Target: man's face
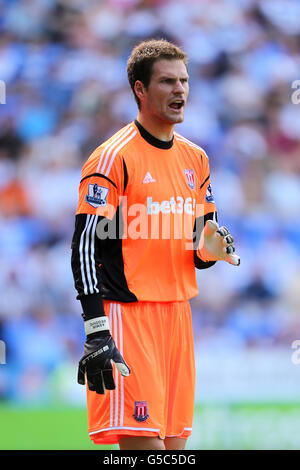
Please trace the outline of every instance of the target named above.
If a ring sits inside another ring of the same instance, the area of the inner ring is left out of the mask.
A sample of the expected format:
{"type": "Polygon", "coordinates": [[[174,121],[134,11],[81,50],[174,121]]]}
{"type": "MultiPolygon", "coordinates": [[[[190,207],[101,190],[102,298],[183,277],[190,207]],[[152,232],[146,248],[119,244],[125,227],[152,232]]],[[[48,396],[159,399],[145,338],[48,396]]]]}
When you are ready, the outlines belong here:
{"type": "Polygon", "coordinates": [[[141,100],[141,111],[154,119],[158,119],[166,123],[173,124],[182,122],[184,118],[184,111],[189,91],[187,68],[182,60],[167,60],[163,59],[156,61],[153,65],[151,79],[147,89],[144,89],[144,93],[141,100]]]}

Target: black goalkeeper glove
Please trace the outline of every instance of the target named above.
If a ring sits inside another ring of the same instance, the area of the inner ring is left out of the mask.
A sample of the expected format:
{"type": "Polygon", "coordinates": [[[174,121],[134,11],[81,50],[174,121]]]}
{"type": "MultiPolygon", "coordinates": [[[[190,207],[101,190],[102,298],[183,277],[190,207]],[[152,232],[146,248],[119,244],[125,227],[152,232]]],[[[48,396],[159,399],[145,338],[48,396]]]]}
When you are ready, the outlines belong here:
{"type": "Polygon", "coordinates": [[[122,376],[129,376],[130,370],[116,346],[112,337],[108,328],[108,321],[107,317],[100,317],[86,322],[87,338],[84,347],[84,354],[79,362],[78,373],[78,384],[85,385],[87,379],[89,389],[99,394],[104,394],[106,390],[115,390],[115,384],[113,374],[112,362],[114,362],[118,370],[122,376]]]}

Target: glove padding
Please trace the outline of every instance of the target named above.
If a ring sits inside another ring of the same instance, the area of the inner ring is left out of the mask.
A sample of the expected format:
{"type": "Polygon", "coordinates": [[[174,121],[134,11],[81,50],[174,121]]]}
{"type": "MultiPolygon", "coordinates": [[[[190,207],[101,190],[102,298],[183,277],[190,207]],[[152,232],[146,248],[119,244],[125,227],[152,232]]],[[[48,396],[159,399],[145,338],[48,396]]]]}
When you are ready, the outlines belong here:
{"type": "Polygon", "coordinates": [[[214,261],[223,260],[236,266],[240,265],[240,257],[234,254],[235,250],[234,243],[234,239],[226,227],[219,227],[218,223],[209,219],[206,223],[201,235],[199,245],[197,251],[197,255],[204,261],[214,261]]]}
{"type": "Polygon", "coordinates": [[[104,394],[106,390],[115,390],[115,383],[113,377],[112,361],[114,362],[118,370],[122,376],[127,376],[130,374],[130,370],[117,348],[111,335],[107,335],[86,340],[84,347],[84,353],[79,363],[78,372],[78,383],[84,385],[87,379],[88,386],[91,391],[95,391],[99,394],[104,394]]]}

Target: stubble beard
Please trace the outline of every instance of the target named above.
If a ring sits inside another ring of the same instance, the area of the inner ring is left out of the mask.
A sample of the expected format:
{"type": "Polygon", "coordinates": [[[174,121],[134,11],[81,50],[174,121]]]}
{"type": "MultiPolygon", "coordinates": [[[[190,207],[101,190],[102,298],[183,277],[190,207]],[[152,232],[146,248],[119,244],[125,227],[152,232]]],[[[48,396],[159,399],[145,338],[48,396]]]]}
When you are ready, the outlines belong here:
{"type": "Polygon", "coordinates": [[[177,113],[173,113],[167,110],[168,111],[161,112],[161,120],[171,125],[176,125],[174,124],[180,123],[184,121],[184,108],[181,113],[177,115],[175,114],[177,113]]]}

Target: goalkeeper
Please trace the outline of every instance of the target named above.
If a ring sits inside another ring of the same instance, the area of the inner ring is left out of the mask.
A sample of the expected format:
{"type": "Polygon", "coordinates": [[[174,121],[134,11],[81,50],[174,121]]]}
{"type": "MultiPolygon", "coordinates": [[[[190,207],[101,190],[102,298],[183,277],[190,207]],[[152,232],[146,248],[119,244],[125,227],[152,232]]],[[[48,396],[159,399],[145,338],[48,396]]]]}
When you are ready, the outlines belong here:
{"type": "Polygon", "coordinates": [[[189,91],[187,60],[185,53],[172,43],[162,40],[150,40],[141,43],[133,50],[127,65],[128,78],[138,107],[137,119],[117,132],[94,151],[83,166],[72,246],[72,267],[77,297],[81,304],[86,338],[78,369],[78,383],[86,386],[87,396],[88,433],[95,444],[119,444],[120,449],[180,450],[185,448],[186,442],[192,431],[195,385],[195,369],[192,320],[189,299],[202,294],[196,283],[196,269],[208,269],[220,260],[239,266],[240,260],[235,251],[234,240],[227,228],[218,226],[216,208],[210,181],[209,160],[204,150],[174,131],[175,124],[182,122],[189,91]],[[189,217],[191,228],[179,236],[175,229],[179,219],[189,217]],[[163,230],[166,220],[172,228],[167,234],[163,230]],[[194,231],[196,236],[191,249],[187,249],[187,242],[193,239],[194,231]],[[204,210],[201,215],[197,213],[197,206],[204,210]]]}

